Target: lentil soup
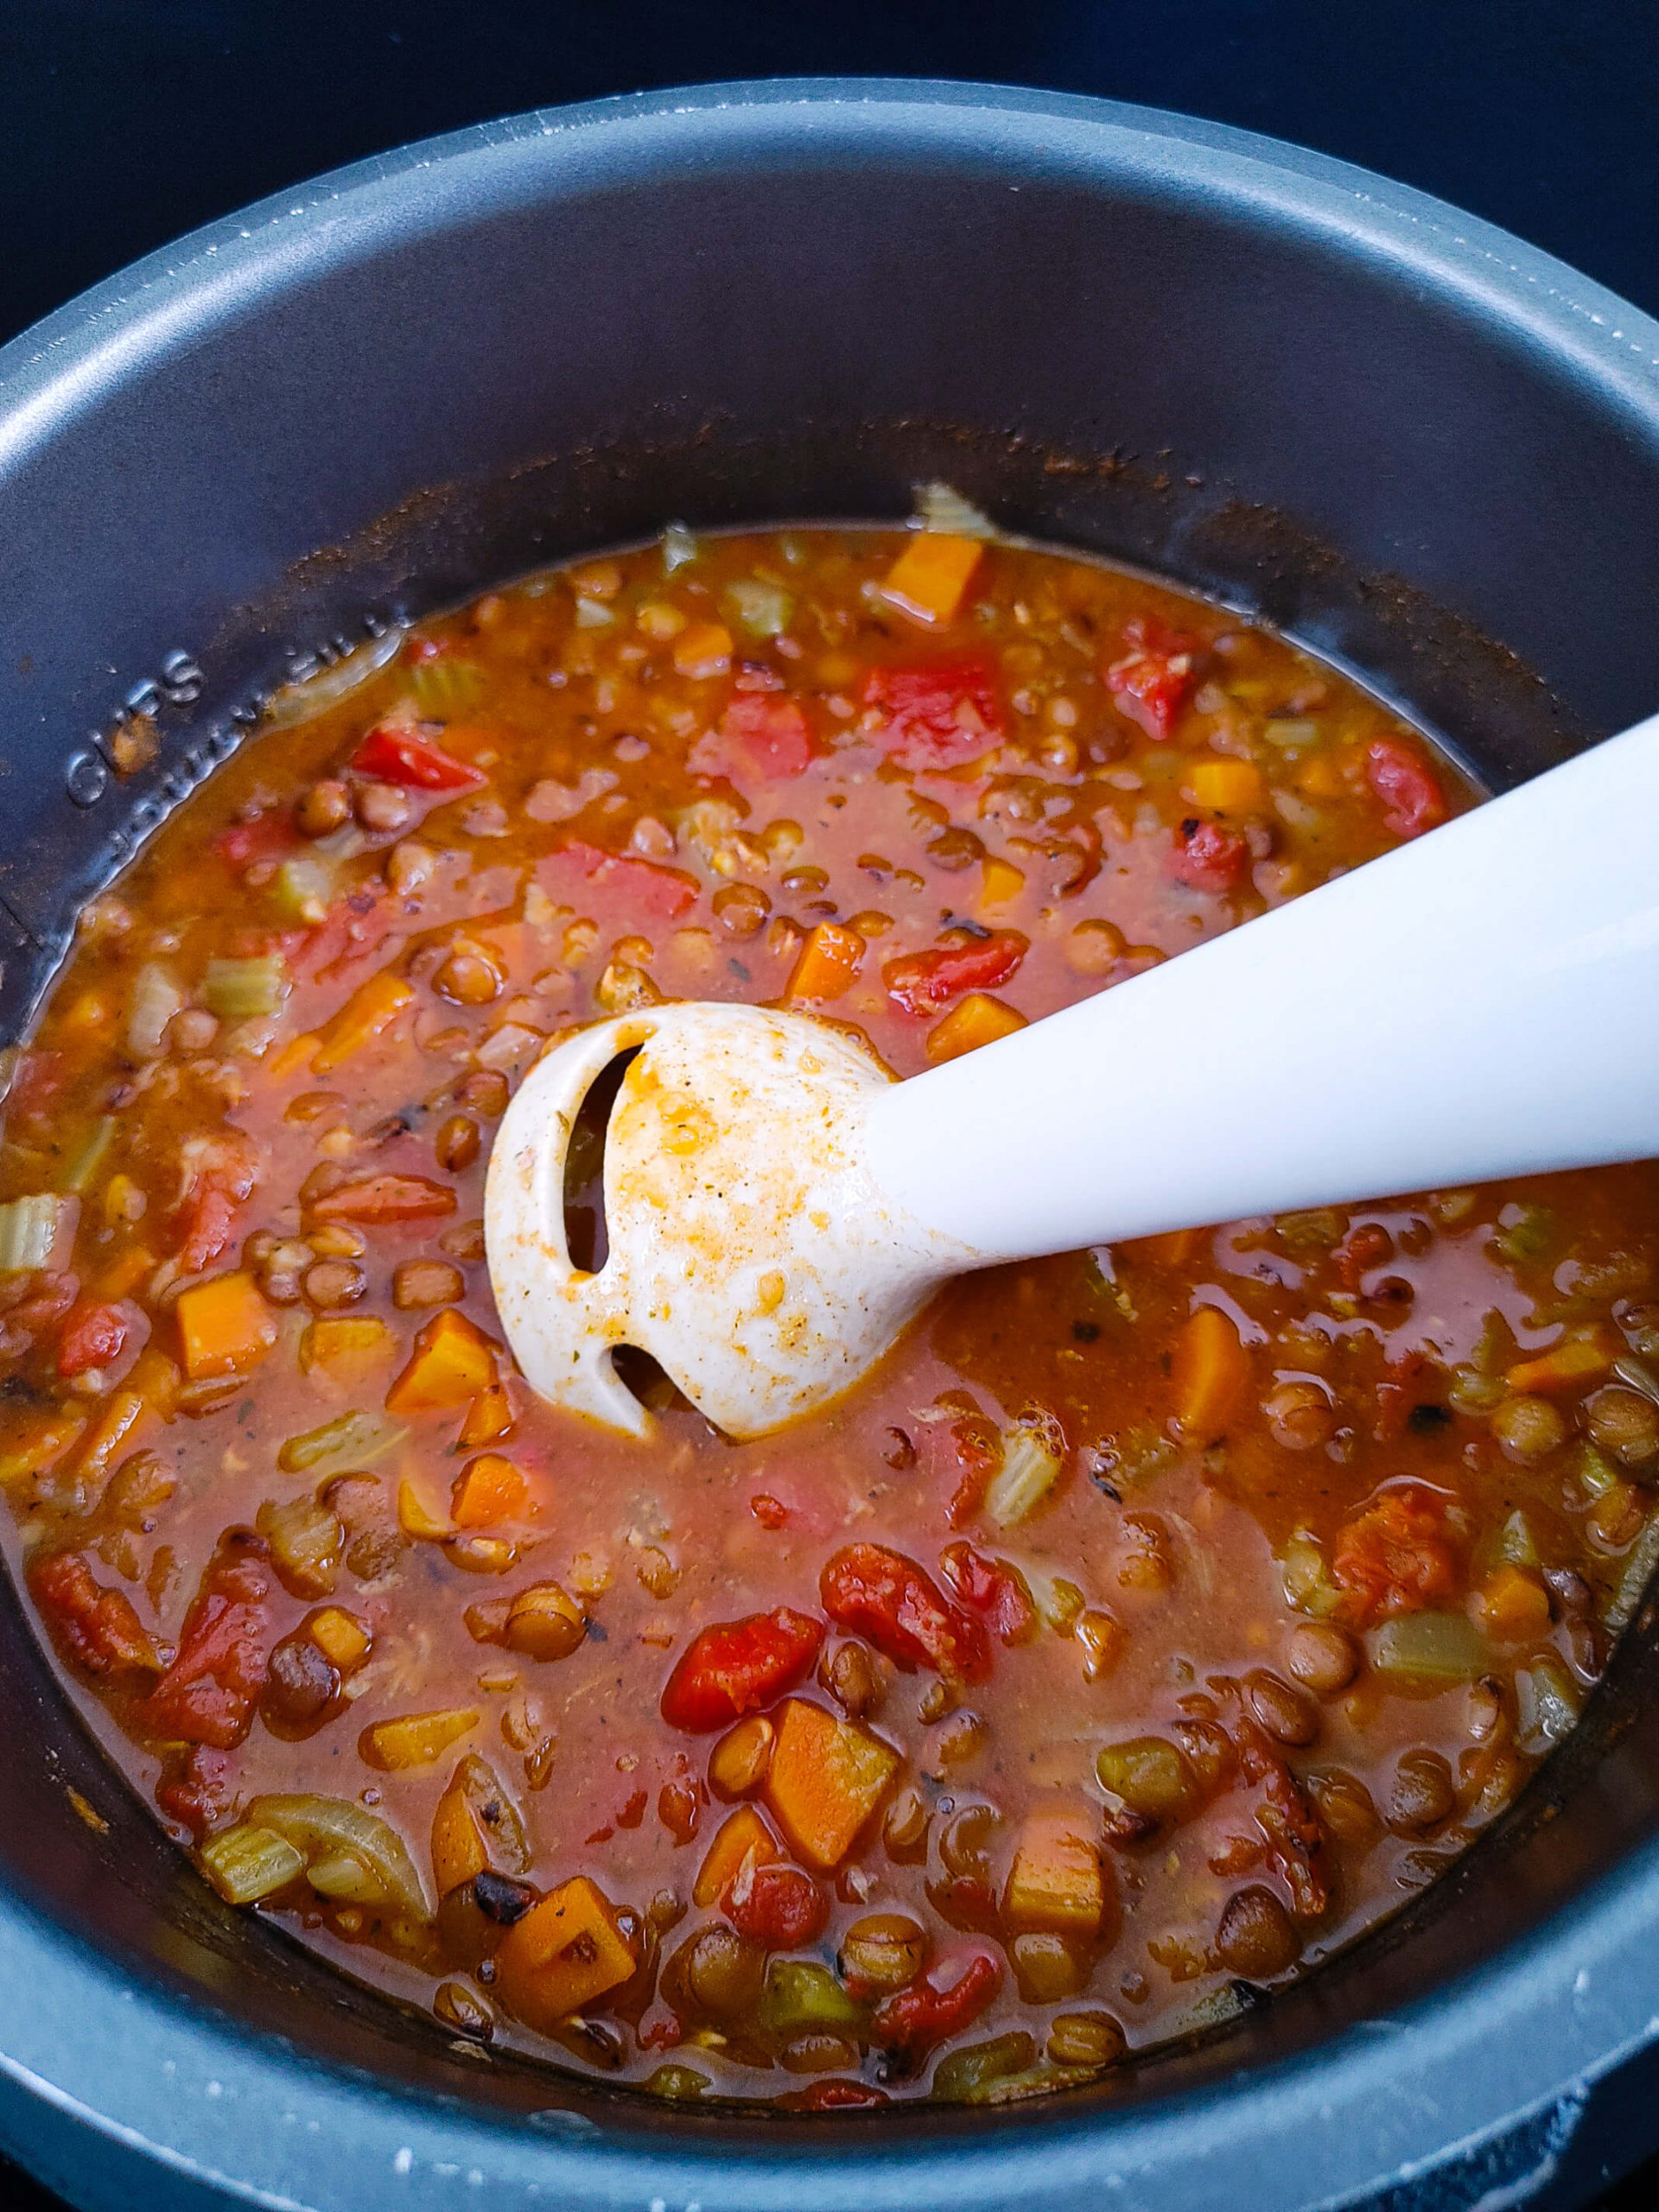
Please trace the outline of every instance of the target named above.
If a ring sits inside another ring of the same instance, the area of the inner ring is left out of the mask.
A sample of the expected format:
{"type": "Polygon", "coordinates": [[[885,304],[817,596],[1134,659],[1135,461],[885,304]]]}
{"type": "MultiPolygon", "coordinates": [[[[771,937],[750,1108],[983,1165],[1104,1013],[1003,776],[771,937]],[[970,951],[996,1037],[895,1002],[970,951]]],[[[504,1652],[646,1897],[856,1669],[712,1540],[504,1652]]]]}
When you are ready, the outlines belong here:
{"type": "MultiPolygon", "coordinates": [[[[12,1074],[0,1155],[0,1464],[14,1567],[82,1712],[219,1892],[477,2043],[508,2042],[679,2098],[736,2094],[823,2109],[920,2095],[994,2103],[1083,2081],[1306,1970],[1446,1866],[1570,1728],[1659,1556],[1659,1184],[1645,1164],[1230,1224],[993,1271],[949,1287],[872,1376],[829,1413],[747,1446],[716,1434],[644,1363],[629,1372],[658,1421],[644,1446],[554,1414],[515,1376],[492,1310],[479,1214],[492,1131],[550,1037],[663,997],[780,1001],[855,1028],[901,1077],[1143,971],[1472,804],[1456,769],[1347,678],[1233,615],[1105,566],[950,531],[806,530],[661,543],[531,578],[410,632],[380,667],[302,687],[86,913],[72,958],[12,1074]]],[[[602,1100],[578,1131],[567,1209],[579,1261],[601,1259],[602,1100]]],[[[1227,1071],[1216,1070],[1216,1143],[1227,1142],[1227,1071]]]]}

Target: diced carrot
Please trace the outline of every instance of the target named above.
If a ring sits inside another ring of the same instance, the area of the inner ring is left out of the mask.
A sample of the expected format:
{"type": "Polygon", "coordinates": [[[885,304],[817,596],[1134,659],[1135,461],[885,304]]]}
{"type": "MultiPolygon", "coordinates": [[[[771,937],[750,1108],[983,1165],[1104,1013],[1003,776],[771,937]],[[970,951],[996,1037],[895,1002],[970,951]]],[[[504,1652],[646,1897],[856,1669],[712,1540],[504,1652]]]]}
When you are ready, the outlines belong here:
{"type": "Polygon", "coordinates": [[[480,1713],[474,1707],[435,1710],[381,1722],[365,1729],[359,1740],[359,1753],[368,1764],[382,1770],[400,1770],[430,1764],[449,1747],[479,1726],[480,1713]]]}
{"type": "Polygon", "coordinates": [[[1510,1390],[1522,1395],[1572,1389],[1609,1371],[1618,1348],[1599,1330],[1594,1335],[1564,1340],[1544,1351],[1512,1365],[1505,1371],[1504,1381],[1510,1390]]]}
{"type": "Polygon", "coordinates": [[[473,1449],[510,1435],[515,1424],[511,1404],[505,1387],[499,1380],[480,1391],[471,1402],[465,1414],[457,1440],[461,1449],[473,1449]]]}
{"type": "Polygon", "coordinates": [[[982,909],[1006,905],[1014,899],[1024,887],[1026,880],[1024,872],[1008,862],[989,855],[982,864],[982,885],[978,904],[982,909]]]}
{"type": "Polygon", "coordinates": [[[545,2031],[632,1977],[637,1961],[614,1909],[590,1879],[578,1876],[550,1894],[512,1926],[497,1955],[498,1986],[506,2009],[533,2030],[545,2031]]]}
{"type": "Polygon", "coordinates": [[[238,1375],[257,1363],[277,1341],[277,1322],[251,1274],[239,1270],[194,1285],[180,1294],[175,1306],[187,1376],[193,1381],[238,1375]]]}
{"type": "Polygon", "coordinates": [[[857,931],[831,922],[823,922],[812,928],[801,949],[786,986],[785,996],[791,1001],[833,999],[842,995],[854,981],[866,949],[866,941],[857,931]]]}
{"type": "Polygon", "coordinates": [[[413,1355],[386,1395],[385,1409],[397,1416],[453,1408],[467,1403],[496,1381],[495,1354],[491,1340],[456,1308],[447,1308],[424,1326],[416,1337],[413,1355]]]}
{"type": "Polygon", "coordinates": [[[489,1527],[523,1514],[527,1498],[527,1485],[523,1473],[508,1459],[497,1453],[484,1453],[471,1460],[454,1482],[452,1491],[452,1516],[456,1528],[471,1529],[489,1527]]]}
{"type": "Polygon", "coordinates": [[[1022,1825],[1001,1904],[1004,1922],[1014,1933],[1047,1932],[1092,1941],[1099,1935],[1107,1911],[1108,1892],[1100,1846],[1089,1833],[1084,1814],[1065,1809],[1032,1813],[1022,1825]]]}
{"type": "Polygon", "coordinates": [[[766,1786],[766,1798],[798,1857],[810,1866],[827,1871],[839,1865],[881,1801],[900,1764],[899,1753],[868,1730],[804,1700],[791,1699],[784,1707],[766,1786]]]}
{"type": "Polygon", "coordinates": [[[1202,1227],[1165,1232],[1128,1242],[1122,1249],[1128,1257],[1145,1260],[1155,1265],[1174,1267],[1186,1264],[1199,1255],[1210,1230],[1202,1227]]]}
{"type": "Polygon", "coordinates": [[[279,1049],[270,1060],[264,1072],[270,1080],[280,1083],[308,1069],[320,1046],[321,1039],[317,1033],[307,1032],[291,1039],[279,1049]]]}
{"type": "Polygon", "coordinates": [[[936,626],[948,623],[955,617],[963,596],[985,550],[981,540],[925,531],[913,537],[889,570],[881,588],[883,596],[913,618],[936,626]]]}
{"type": "Polygon", "coordinates": [[[311,1066],[314,1075],[326,1075],[390,1027],[415,997],[414,988],[386,969],[367,979],[321,1031],[311,1066]]]}
{"type": "Polygon", "coordinates": [[[1221,1433],[1226,1417],[1250,1376],[1249,1363],[1234,1323],[1217,1308],[1205,1305],[1192,1314],[1185,1325],[1175,1358],[1174,1373],[1177,1425],[1191,1442],[1212,1443],[1221,1433]]]}
{"type": "Polygon", "coordinates": [[[711,622],[693,622],[680,632],[673,642],[672,660],[677,674],[695,679],[709,677],[724,672],[730,665],[733,646],[730,632],[723,625],[711,622]]]}
{"type": "Polygon", "coordinates": [[[131,1246],[116,1260],[99,1280],[99,1294],[106,1300],[118,1300],[129,1295],[154,1269],[158,1263],[156,1254],[144,1245],[136,1244],[131,1246]]]}
{"type": "Polygon", "coordinates": [[[1026,1016],[988,993],[976,991],[969,993],[929,1032],[925,1042],[926,1056],[931,1063],[939,1064],[973,1051],[1027,1026],[1026,1016]]]}
{"type": "Polygon", "coordinates": [[[717,1904],[747,1864],[753,1868],[778,1861],[785,1855],[763,1818],[753,1806],[742,1806],[724,1821],[710,1845],[695,1880],[693,1894],[695,1903],[704,1909],[717,1904]]]}
{"type": "Polygon", "coordinates": [[[1193,764],[1187,777],[1187,787],[1194,802],[1205,809],[1221,812],[1247,812],[1259,808],[1263,802],[1264,786],[1261,771],[1253,764],[1237,759],[1201,759],[1193,764]]]}
{"type": "Polygon", "coordinates": [[[372,1647],[372,1634],[356,1617],[339,1606],[330,1605],[317,1610],[305,1625],[312,1641],[331,1663],[345,1672],[359,1665],[372,1647]]]}
{"type": "Polygon", "coordinates": [[[1548,1635],[1551,1620],[1549,1597],[1541,1577],[1535,1571],[1508,1562],[1496,1568],[1470,1596],[1470,1611],[1478,1627],[1497,1643],[1525,1643],[1548,1635]]]}
{"type": "Polygon", "coordinates": [[[482,1828],[458,1773],[441,1796],[434,1815],[431,1840],[431,1859],[435,1887],[441,1898],[489,1868],[490,1861],[482,1828]]]}
{"type": "Polygon", "coordinates": [[[310,1322],[300,1340],[299,1360],[303,1372],[320,1372],[335,1383],[348,1389],[357,1386],[391,1360],[396,1351],[396,1339],[385,1322],[377,1317],[350,1318],[322,1317],[310,1322]]]}
{"type": "Polygon", "coordinates": [[[0,1488],[10,1488],[50,1470],[74,1446],[86,1425],[87,1416],[81,1408],[63,1407],[35,1416],[20,1424],[0,1452],[0,1488]]]}

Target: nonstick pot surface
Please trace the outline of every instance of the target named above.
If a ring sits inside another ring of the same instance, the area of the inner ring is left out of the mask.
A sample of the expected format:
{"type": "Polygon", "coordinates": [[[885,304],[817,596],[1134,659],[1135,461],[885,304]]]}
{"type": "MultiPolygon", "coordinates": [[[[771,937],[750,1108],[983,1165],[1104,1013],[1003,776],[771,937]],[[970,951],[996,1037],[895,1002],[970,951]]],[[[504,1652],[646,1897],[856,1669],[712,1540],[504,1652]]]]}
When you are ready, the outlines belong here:
{"type": "MultiPolygon", "coordinates": [[[[1659,327],[1545,257],[1402,188],[1269,142],[1147,111],[986,87],[822,83],[708,89],[519,118],[363,165],[199,234],[63,311],[0,354],[0,767],[10,780],[0,847],[1,1018],[15,1034],[49,973],[77,904],[238,741],[264,690],[404,613],[421,613],[524,569],[661,526],[906,512],[913,480],[944,476],[1014,531],[1135,561],[1281,625],[1402,702],[1502,785],[1638,716],[1659,692],[1659,327]],[[113,773],[105,741],[123,706],[158,715],[162,759],[130,784],[113,773]]],[[[313,2208],[491,2204],[1081,2206],[1109,2188],[1146,2209],[1338,2204],[1459,2155],[1457,2202],[1511,2186],[1554,2158],[1592,2080],[1648,2037],[1659,2007],[1659,1649],[1644,1613],[1576,1736],[1498,1833],[1349,1957],[1209,2040],[1034,2110],[802,2119],[666,2109],[509,2058],[481,2059],[216,1904],[72,1719],[17,1610],[0,1610],[8,1784],[0,1808],[0,2134],[84,2205],[248,2199],[313,2208]]]]}

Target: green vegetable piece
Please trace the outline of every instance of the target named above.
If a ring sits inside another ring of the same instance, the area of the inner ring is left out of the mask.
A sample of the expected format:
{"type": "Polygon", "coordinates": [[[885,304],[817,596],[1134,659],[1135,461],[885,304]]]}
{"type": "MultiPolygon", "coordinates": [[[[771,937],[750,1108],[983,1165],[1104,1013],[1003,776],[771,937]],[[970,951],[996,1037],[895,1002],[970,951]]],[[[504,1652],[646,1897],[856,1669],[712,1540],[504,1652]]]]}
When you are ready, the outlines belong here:
{"type": "Polygon", "coordinates": [[[1522,1750],[1534,1756],[1541,1756],[1569,1734],[1579,1719],[1581,1700],[1576,1685],[1560,1660],[1548,1653],[1517,1670],[1515,1678],[1516,1708],[1516,1739],[1522,1750]]]}
{"type": "Polygon", "coordinates": [[[278,954],[252,957],[210,959],[205,970],[202,990],[207,1008],[221,1020],[236,1020],[270,1015],[279,1012],[291,988],[286,963],[278,954]]]}
{"type": "Polygon", "coordinates": [[[281,918],[315,927],[325,918],[334,889],[335,870],[314,851],[289,856],[283,861],[270,881],[271,898],[281,918]]]}
{"type": "Polygon", "coordinates": [[[794,610],[793,596],[778,586],[755,579],[745,579],[729,585],[725,594],[738,626],[754,639],[768,639],[783,634],[787,629],[794,610]]]}
{"type": "Polygon", "coordinates": [[[1452,1369],[1447,1392],[1448,1402],[1454,1412],[1476,1417],[1493,1411],[1508,1395],[1507,1386],[1498,1376],[1484,1374],[1474,1365],[1463,1364],[1452,1369]]]}
{"type": "Polygon", "coordinates": [[[987,1489],[984,1503],[985,1513],[999,1527],[1007,1527],[1024,1520],[1040,1504],[1059,1478],[1062,1464],[1042,1428],[1021,1424],[1010,1431],[1006,1439],[1002,1465],[987,1489]]]}
{"type": "Polygon", "coordinates": [[[995,2082],[1026,2072],[1035,2062],[1036,2048],[1033,2036],[1023,2031],[1014,2031],[985,2042],[953,2050],[942,2058],[935,2069],[931,2087],[933,2095],[942,2101],[966,2101],[975,2098],[995,2082]]]}
{"type": "Polygon", "coordinates": [[[1416,1683],[1426,1688],[1442,1687],[1474,1679],[1489,1662],[1486,1647],[1478,1630],[1462,1612],[1419,1611],[1386,1621],[1370,1638],[1370,1658],[1374,1669],[1394,1687],[1416,1683]]]}
{"type": "Polygon", "coordinates": [[[1495,1241],[1503,1255],[1513,1262],[1525,1262],[1543,1259],[1554,1249],[1559,1240],[1559,1225],[1552,1211],[1547,1207],[1514,1203],[1503,1208],[1499,1216],[1499,1234],[1495,1241]]]}
{"type": "Polygon", "coordinates": [[[1573,1461],[1573,1476],[1586,1499],[1593,1500],[1606,1495],[1621,1479],[1618,1470],[1596,1446],[1586,1440],[1580,1442],[1573,1461]]]}
{"type": "Polygon", "coordinates": [[[692,2068],[681,2064],[666,2064],[657,2069],[645,2081],[644,2087],[647,2093],[672,2101],[692,2101],[704,2096],[712,2086],[709,2079],[692,2068]]]}
{"type": "Polygon", "coordinates": [[[95,1123],[64,1171],[61,1179],[61,1189],[66,1193],[77,1195],[84,1193],[107,1154],[118,1127],[117,1117],[105,1116],[95,1123]]]}
{"type": "Polygon", "coordinates": [[[1342,1240],[1347,1226],[1347,1216],[1336,1209],[1316,1209],[1279,1216],[1274,1225],[1281,1243],[1293,1253],[1311,1252],[1333,1249],[1342,1240]]]}
{"type": "Polygon", "coordinates": [[[431,1916],[421,1878],[402,1839],[388,1822],[349,1800],[302,1792],[257,1796],[248,1807],[248,1824],[272,1831],[303,1854],[312,1886],[323,1894],[353,1903],[401,1910],[423,1923],[431,1916]]]}
{"type": "Polygon", "coordinates": [[[331,1472],[346,1466],[360,1467],[371,1465],[391,1451],[408,1433],[372,1414],[359,1411],[345,1414],[314,1430],[285,1440],[278,1453],[277,1465],[283,1472],[331,1472]]]}
{"type": "Polygon", "coordinates": [[[771,1962],[760,2002],[762,2026],[781,2040],[789,2041],[804,2033],[862,2029],[868,2018],[866,2010],[846,1991],[829,1967],[810,1961],[775,1958],[771,1962]]]}
{"type": "Polygon", "coordinates": [[[53,1194],[38,1194],[14,1199],[0,1206],[0,1274],[36,1271],[45,1267],[51,1257],[67,1208],[74,1203],[72,1198],[53,1194]]]}
{"type": "Polygon", "coordinates": [[[410,686],[422,711],[437,720],[447,720],[475,706],[482,697],[485,687],[485,672],[477,664],[462,659],[442,657],[417,662],[409,671],[410,686]]]}
{"type": "Polygon", "coordinates": [[[1518,1567],[1538,1567],[1541,1563],[1540,1552],[1531,1524],[1522,1509],[1516,1509],[1509,1517],[1499,1534],[1497,1548],[1498,1557],[1506,1563],[1518,1567]]]}
{"type": "Polygon", "coordinates": [[[232,1904],[249,1905],[288,1886],[304,1872],[305,1857],[293,1843],[275,1831],[243,1822],[207,1840],[198,1854],[204,1871],[221,1896],[232,1904]]]}
{"type": "Polygon", "coordinates": [[[1312,718],[1294,717],[1272,719],[1264,723],[1262,734],[1267,742],[1287,750],[1301,750],[1317,742],[1320,734],[1319,724],[1312,718]]]}

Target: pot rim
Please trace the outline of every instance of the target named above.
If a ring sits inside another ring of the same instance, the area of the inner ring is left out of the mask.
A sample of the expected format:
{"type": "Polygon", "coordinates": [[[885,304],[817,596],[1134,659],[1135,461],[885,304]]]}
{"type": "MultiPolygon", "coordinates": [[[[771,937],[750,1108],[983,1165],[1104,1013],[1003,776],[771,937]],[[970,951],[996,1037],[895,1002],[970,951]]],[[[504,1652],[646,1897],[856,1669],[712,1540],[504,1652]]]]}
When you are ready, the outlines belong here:
{"type": "MultiPolygon", "coordinates": [[[[1520,1940],[1389,2018],[1364,2023],[1233,2079],[1106,2111],[1053,2103],[997,2115],[995,2127],[853,2113],[722,2143],[690,2115],[673,2133],[556,2113],[525,2117],[429,2098],[313,2058],[232,2022],[162,1979],[135,1974],[24,1897],[0,1891],[0,2079],[121,2150],[242,2201],[283,2208],[451,2203],[461,2184],[513,2205],[760,2208],[804,2193],[828,2212],[874,2212],[946,2199],[958,2208],[1082,2204],[1110,2188],[1149,2210],[1232,2206],[1244,2175],[1267,2205],[1338,2205],[1534,2123],[1540,2161],[1554,2159],[1592,2083],[1659,2033],[1659,1835],[1520,1940]]],[[[1659,323],[1552,257],[1433,198],[1333,159],[1228,126],[1126,104],[991,85],[885,79],[788,79],[632,94],[480,124],[350,165],[206,226],[94,287],[0,349],[0,471],[66,429],[136,367],[247,312],[308,267],[372,253],[394,211],[402,237],[454,222],[487,177],[495,205],[537,194],[556,168],[646,175],[655,164],[797,132],[807,162],[817,139],[915,158],[919,138],[957,157],[1046,162],[1086,175],[1091,162],[1292,232],[1339,234],[1348,253],[1505,328],[1650,442],[1659,438],[1659,323]]]]}

